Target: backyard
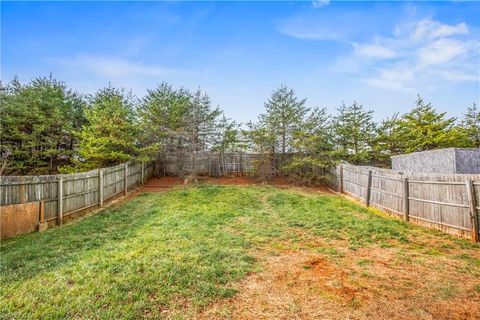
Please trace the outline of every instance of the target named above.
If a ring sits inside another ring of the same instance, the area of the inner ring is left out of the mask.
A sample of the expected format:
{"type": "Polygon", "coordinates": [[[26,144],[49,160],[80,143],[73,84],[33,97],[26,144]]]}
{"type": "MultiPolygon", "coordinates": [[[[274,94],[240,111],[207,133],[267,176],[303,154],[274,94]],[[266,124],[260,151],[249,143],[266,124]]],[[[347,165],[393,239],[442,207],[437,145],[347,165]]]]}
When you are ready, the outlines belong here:
{"type": "Polygon", "coordinates": [[[267,319],[370,319],[480,319],[480,245],[434,231],[414,226],[371,209],[367,209],[338,195],[306,188],[262,186],[218,186],[217,185],[177,186],[163,192],[144,192],[128,200],[64,226],[50,229],[42,233],[23,235],[1,243],[0,319],[63,318],[135,319],[140,318],[191,319],[267,319]]]}

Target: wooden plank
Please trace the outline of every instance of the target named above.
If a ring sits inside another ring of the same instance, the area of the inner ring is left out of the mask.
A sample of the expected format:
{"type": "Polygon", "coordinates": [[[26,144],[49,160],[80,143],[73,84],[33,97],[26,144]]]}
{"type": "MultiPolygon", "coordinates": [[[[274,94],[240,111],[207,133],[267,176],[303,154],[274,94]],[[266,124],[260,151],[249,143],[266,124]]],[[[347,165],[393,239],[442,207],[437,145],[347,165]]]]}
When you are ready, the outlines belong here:
{"type": "Polygon", "coordinates": [[[48,229],[48,224],[45,219],[45,201],[41,200],[43,201],[40,201],[39,215],[38,230],[40,232],[42,232],[48,229]]]}
{"type": "Polygon", "coordinates": [[[403,197],[404,215],[404,219],[405,221],[409,221],[409,179],[404,177],[403,182],[404,193],[403,197]]]}
{"type": "Polygon", "coordinates": [[[471,231],[471,229],[458,226],[450,224],[432,220],[416,216],[412,215],[411,215],[408,217],[415,219],[416,219],[434,224],[441,226],[444,226],[453,228],[466,231],[471,231]]]}
{"type": "Polygon", "coordinates": [[[474,189],[473,182],[471,179],[467,179],[465,183],[468,197],[469,207],[470,205],[469,211],[471,219],[472,229],[472,241],[477,242],[479,241],[479,233],[478,218],[476,206],[476,198],[474,193],[474,189]]]}
{"type": "Polygon", "coordinates": [[[365,202],[367,207],[371,206],[370,205],[371,192],[372,178],[372,170],[370,170],[369,169],[367,178],[366,195],[366,200],[365,202]]]}
{"type": "Polygon", "coordinates": [[[58,225],[62,225],[63,221],[63,179],[61,176],[58,181],[58,210],[57,217],[58,225]]]}
{"type": "Polygon", "coordinates": [[[377,175],[373,174],[372,176],[376,178],[384,179],[394,181],[402,182],[403,180],[399,178],[395,178],[386,176],[377,175]]]}
{"type": "Polygon", "coordinates": [[[126,196],[128,192],[128,163],[125,163],[124,166],[124,195],[126,196]]]}
{"type": "Polygon", "coordinates": [[[389,195],[391,196],[403,198],[403,195],[395,194],[397,193],[389,192],[384,190],[371,187],[370,190],[373,191],[377,192],[377,193],[389,195]]]}
{"type": "Polygon", "coordinates": [[[343,166],[341,163],[339,166],[339,192],[342,193],[343,193],[343,178],[344,180],[343,166]]]}
{"type": "Polygon", "coordinates": [[[421,184],[436,184],[453,185],[462,185],[465,184],[461,182],[457,182],[441,181],[432,181],[414,180],[410,180],[410,183],[421,184]]]}
{"type": "Polygon", "coordinates": [[[467,205],[452,203],[443,202],[432,200],[423,199],[411,197],[408,198],[411,200],[427,203],[447,206],[464,208],[468,208],[469,206],[467,205]]]}
{"type": "Polygon", "coordinates": [[[103,169],[99,169],[99,201],[100,207],[103,207],[104,195],[104,176],[103,169]]]}
{"type": "Polygon", "coordinates": [[[44,212],[45,208],[45,203],[44,201],[40,201],[39,216],[39,224],[41,224],[45,222],[44,212]]]}
{"type": "Polygon", "coordinates": [[[345,182],[353,184],[363,188],[366,188],[366,186],[357,182],[351,181],[352,180],[343,179],[344,181],[345,182]]]}
{"type": "Polygon", "coordinates": [[[37,230],[38,226],[40,207],[40,202],[32,202],[28,203],[10,205],[1,207],[0,214],[0,239],[4,240],[18,235],[34,232],[37,230]]]}

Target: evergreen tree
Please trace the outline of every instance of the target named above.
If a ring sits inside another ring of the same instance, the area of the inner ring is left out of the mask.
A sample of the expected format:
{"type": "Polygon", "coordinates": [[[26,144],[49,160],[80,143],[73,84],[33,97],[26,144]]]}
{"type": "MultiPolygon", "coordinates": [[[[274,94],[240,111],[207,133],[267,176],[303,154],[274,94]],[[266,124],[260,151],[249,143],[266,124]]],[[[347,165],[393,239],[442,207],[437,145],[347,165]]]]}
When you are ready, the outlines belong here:
{"type": "Polygon", "coordinates": [[[273,176],[275,172],[274,161],[275,154],[272,150],[272,146],[275,146],[275,137],[272,131],[267,124],[263,122],[261,118],[257,123],[250,121],[246,124],[248,129],[243,132],[244,134],[251,143],[250,149],[259,156],[254,162],[254,165],[256,169],[256,172],[262,181],[269,181],[273,176]]]}
{"type": "Polygon", "coordinates": [[[384,164],[389,164],[391,156],[396,155],[403,153],[402,136],[401,138],[400,123],[399,114],[395,113],[392,117],[388,117],[382,121],[376,129],[376,137],[374,143],[374,154],[375,158],[379,163],[384,164]]]}
{"type": "Polygon", "coordinates": [[[401,141],[405,153],[429,150],[448,147],[457,147],[464,142],[460,132],[454,126],[456,119],[447,117],[445,112],[441,113],[437,112],[431,103],[426,103],[419,95],[415,107],[408,113],[403,116],[400,122],[400,129],[401,141]]]}
{"type": "Polygon", "coordinates": [[[84,121],[83,111],[84,105],[83,99],[76,93],[67,88],[65,84],[50,77],[48,78],[38,78],[25,85],[14,79],[11,83],[1,86],[0,95],[2,112],[1,123],[0,151],[3,155],[8,154],[10,161],[9,171],[18,174],[37,174],[56,173],[60,165],[68,163],[75,154],[77,141],[73,132],[80,127],[84,121]]]}
{"type": "Polygon", "coordinates": [[[230,152],[237,152],[240,150],[245,148],[239,140],[239,125],[237,122],[230,119],[226,117],[222,111],[222,115],[218,119],[215,125],[216,129],[212,143],[213,143],[211,150],[223,154],[230,152]]]}
{"type": "Polygon", "coordinates": [[[140,155],[140,150],[138,146],[138,132],[134,116],[134,99],[132,95],[127,94],[123,91],[109,86],[109,87],[98,90],[94,95],[89,97],[89,104],[85,111],[87,122],[82,128],[78,135],[80,139],[79,153],[81,158],[80,166],[86,169],[90,169],[104,167],[114,165],[131,160],[140,155]]]}
{"type": "Polygon", "coordinates": [[[325,176],[325,169],[334,164],[332,156],[332,137],[330,116],[324,108],[314,108],[303,121],[301,126],[294,132],[292,146],[297,151],[290,161],[281,169],[293,180],[306,184],[315,184],[324,182],[325,176]]]}
{"type": "Polygon", "coordinates": [[[192,169],[190,173],[193,179],[196,179],[197,173],[197,161],[198,153],[205,151],[212,147],[211,143],[215,134],[217,120],[221,113],[218,107],[214,108],[211,103],[210,97],[199,89],[190,96],[191,97],[188,111],[185,118],[186,134],[187,142],[189,146],[192,163],[192,169]]]}
{"type": "Polygon", "coordinates": [[[271,133],[275,140],[272,149],[273,153],[277,152],[281,154],[283,164],[285,161],[287,152],[294,151],[292,145],[294,132],[300,128],[305,116],[310,111],[305,105],[307,99],[299,99],[293,90],[282,85],[278,89],[274,90],[270,98],[265,104],[265,113],[260,116],[261,119],[271,133]]]}
{"type": "Polygon", "coordinates": [[[225,174],[225,166],[226,168],[225,156],[227,153],[231,153],[240,152],[246,147],[239,139],[239,125],[234,121],[226,117],[222,111],[222,116],[218,118],[215,126],[216,130],[213,138],[211,151],[218,152],[221,164],[221,168],[223,168],[223,174],[225,174]]]}
{"type": "Polygon", "coordinates": [[[303,120],[298,128],[293,132],[291,145],[295,151],[303,154],[316,155],[329,153],[332,149],[332,131],[330,117],[325,108],[313,108],[303,120]]]}
{"type": "Polygon", "coordinates": [[[329,116],[324,109],[315,108],[311,111],[306,105],[306,99],[298,99],[293,90],[283,86],[273,91],[271,98],[265,104],[265,113],[261,114],[256,123],[248,122],[246,136],[251,139],[255,152],[260,154],[257,164],[257,172],[266,180],[278,172],[286,174],[291,178],[306,183],[319,181],[323,178],[324,170],[327,166],[332,164],[331,160],[331,133],[329,116]],[[280,157],[280,166],[276,167],[278,153],[280,157]],[[288,153],[292,154],[287,158],[288,153]]]}
{"type": "Polygon", "coordinates": [[[334,117],[333,126],[335,145],[335,154],[341,159],[354,163],[366,163],[370,161],[372,154],[372,143],[374,138],[375,124],[373,120],[373,111],[367,111],[355,101],[351,106],[347,106],[343,103],[338,109],[338,115],[334,117]]]}
{"type": "Polygon", "coordinates": [[[184,148],[186,129],[185,119],[190,107],[190,101],[191,97],[190,93],[183,89],[175,90],[168,84],[164,82],[156,88],[152,90],[148,90],[147,94],[142,100],[138,110],[142,142],[146,147],[155,144],[164,152],[173,152],[184,148]]]}
{"type": "Polygon", "coordinates": [[[468,107],[467,111],[463,118],[461,123],[462,129],[466,136],[468,146],[473,147],[480,148],[480,110],[475,102],[471,107],[468,107]]]}

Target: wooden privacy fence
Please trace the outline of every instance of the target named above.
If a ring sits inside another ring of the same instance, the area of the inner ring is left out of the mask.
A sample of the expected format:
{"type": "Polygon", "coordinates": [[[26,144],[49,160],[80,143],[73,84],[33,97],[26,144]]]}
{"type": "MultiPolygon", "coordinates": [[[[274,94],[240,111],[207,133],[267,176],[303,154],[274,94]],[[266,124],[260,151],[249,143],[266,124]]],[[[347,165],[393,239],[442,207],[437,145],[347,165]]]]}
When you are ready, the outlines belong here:
{"type": "Polygon", "coordinates": [[[480,175],[451,174],[445,175],[409,173],[376,168],[342,164],[330,171],[329,180],[330,184],[335,186],[339,191],[358,199],[370,206],[398,216],[412,223],[441,230],[447,233],[479,241],[480,183],[480,175]]]}
{"type": "MultiPolygon", "coordinates": [[[[154,168],[152,163],[147,164],[141,163],[127,163],[82,173],[39,176],[4,176],[0,178],[0,205],[3,211],[7,212],[7,207],[21,204],[38,202],[40,206],[38,218],[39,226],[43,223],[56,224],[62,224],[64,218],[96,206],[102,206],[106,202],[117,195],[124,194],[135,186],[142,184],[153,175],[154,168]]],[[[1,229],[9,227],[2,223],[1,229]]],[[[21,214],[18,208],[16,213],[21,214]]]]}
{"type": "Polygon", "coordinates": [[[156,160],[156,175],[161,176],[180,176],[187,175],[193,172],[200,175],[215,177],[232,176],[252,176],[258,174],[258,163],[267,160],[270,164],[269,172],[274,176],[279,174],[284,163],[289,161],[295,154],[291,153],[286,154],[284,160],[281,154],[276,154],[272,156],[261,154],[236,152],[238,153],[206,153],[199,153],[194,156],[190,154],[167,153],[159,154],[156,160]]]}

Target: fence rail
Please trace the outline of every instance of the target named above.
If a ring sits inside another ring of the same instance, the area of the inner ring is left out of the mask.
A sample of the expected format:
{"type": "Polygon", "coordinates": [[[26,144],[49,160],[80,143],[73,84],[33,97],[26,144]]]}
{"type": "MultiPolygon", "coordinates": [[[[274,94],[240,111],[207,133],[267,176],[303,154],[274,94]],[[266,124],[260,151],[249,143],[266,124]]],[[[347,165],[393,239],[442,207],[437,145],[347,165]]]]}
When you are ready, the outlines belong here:
{"type": "Polygon", "coordinates": [[[480,237],[479,230],[480,196],[480,175],[450,174],[445,175],[398,172],[392,170],[342,164],[329,171],[329,185],[337,189],[341,192],[363,201],[367,206],[371,206],[395,215],[415,224],[437,229],[478,242],[480,237]]]}
{"type": "MultiPolygon", "coordinates": [[[[103,206],[104,202],[133,188],[142,184],[154,174],[154,164],[134,163],[125,163],[113,167],[103,168],[81,173],[41,176],[6,176],[0,177],[0,207],[36,202],[40,202],[42,207],[42,213],[39,217],[39,225],[46,222],[62,224],[63,218],[95,206],[103,206]]],[[[2,229],[8,226],[2,225],[2,229]]]]}

